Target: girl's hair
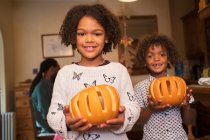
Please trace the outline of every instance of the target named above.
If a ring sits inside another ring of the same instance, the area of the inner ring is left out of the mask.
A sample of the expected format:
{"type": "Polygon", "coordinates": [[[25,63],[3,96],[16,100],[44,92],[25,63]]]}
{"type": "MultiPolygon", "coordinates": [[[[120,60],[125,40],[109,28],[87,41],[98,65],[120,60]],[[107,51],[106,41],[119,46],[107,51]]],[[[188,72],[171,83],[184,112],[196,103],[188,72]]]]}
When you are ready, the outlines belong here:
{"type": "MultiPolygon", "coordinates": [[[[139,60],[143,60],[145,63],[146,59],[146,55],[145,57],[147,51],[149,48],[150,47],[154,45],[160,45],[165,48],[167,52],[167,56],[170,62],[173,66],[180,62],[180,61],[177,50],[176,49],[176,48],[173,43],[167,36],[155,33],[150,35],[145,35],[141,40],[140,38],[140,42],[139,46],[140,46],[137,57],[139,60]]],[[[168,65],[168,68],[170,68],[170,65],[168,65]]]]}
{"type": "Polygon", "coordinates": [[[32,93],[37,84],[38,84],[43,77],[43,73],[44,73],[49,70],[49,68],[53,66],[54,67],[56,68],[58,66],[58,62],[55,60],[51,58],[47,58],[49,59],[45,59],[45,60],[41,62],[40,67],[40,69],[38,73],[32,82],[32,84],[30,88],[30,95],[32,95],[32,93]]]}
{"type": "Polygon", "coordinates": [[[103,49],[102,53],[106,53],[112,51],[112,45],[114,49],[120,41],[121,37],[121,32],[118,19],[117,18],[117,17],[106,8],[103,5],[97,4],[94,5],[82,5],[76,6],[69,10],[64,20],[59,33],[61,37],[61,42],[67,46],[71,44],[74,50],[75,48],[76,50],[76,37],[77,29],[79,22],[84,16],[88,16],[93,18],[98,21],[99,24],[104,28],[106,36],[106,38],[108,41],[108,43],[105,43],[104,49],[103,49]]]}

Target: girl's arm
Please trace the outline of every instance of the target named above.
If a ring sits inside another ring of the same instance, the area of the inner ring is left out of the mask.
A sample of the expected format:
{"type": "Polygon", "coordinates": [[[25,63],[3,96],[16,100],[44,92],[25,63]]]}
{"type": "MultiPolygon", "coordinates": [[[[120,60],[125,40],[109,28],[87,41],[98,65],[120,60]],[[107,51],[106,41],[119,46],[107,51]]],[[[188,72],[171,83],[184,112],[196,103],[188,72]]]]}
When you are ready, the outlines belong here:
{"type": "Polygon", "coordinates": [[[68,83],[68,79],[66,78],[69,76],[65,76],[66,71],[64,71],[61,69],[58,73],[55,81],[53,89],[53,93],[50,107],[48,112],[47,119],[49,126],[58,134],[66,140],[73,140],[77,138],[79,134],[79,132],[74,130],[68,131],[68,129],[66,121],[66,117],[63,111],[64,111],[66,105],[68,105],[69,101],[66,96],[66,87],[65,83],[68,83]]]}
{"type": "MultiPolygon", "coordinates": [[[[119,128],[117,129],[115,128],[111,129],[114,133],[118,134],[123,133],[130,131],[138,119],[139,117],[140,111],[140,107],[139,107],[137,102],[134,99],[134,93],[132,83],[129,75],[126,68],[124,67],[122,67],[122,71],[120,77],[120,83],[118,91],[120,95],[121,108],[125,108],[120,111],[119,109],[120,116],[118,116],[118,119],[120,120],[116,121],[120,124],[122,120],[123,122],[119,128]]],[[[110,122],[107,124],[111,123],[113,122],[110,122]]]]}
{"type": "Polygon", "coordinates": [[[192,118],[193,120],[192,114],[192,110],[190,106],[191,105],[187,105],[187,106],[182,107],[182,114],[183,122],[186,126],[190,124],[192,124],[192,118]]]}
{"type": "Polygon", "coordinates": [[[187,94],[184,101],[181,105],[182,109],[181,107],[182,115],[183,122],[187,127],[187,125],[192,124],[192,118],[193,120],[192,114],[192,110],[190,104],[192,101],[193,100],[194,100],[192,96],[191,97],[192,93],[192,89],[187,88],[187,94]]]}
{"type": "Polygon", "coordinates": [[[148,108],[141,108],[140,116],[138,120],[138,123],[142,126],[148,121],[152,113],[152,111],[148,108]]]}
{"type": "Polygon", "coordinates": [[[165,105],[161,105],[161,101],[153,101],[150,95],[148,97],[148,106],[146,108],[142,108],[141,111],[140,116],[138,122],[142,125],[144,125],[149,119],[153,112],[163,111],[171,107],[171,106],[167,104],[165,105]]]}

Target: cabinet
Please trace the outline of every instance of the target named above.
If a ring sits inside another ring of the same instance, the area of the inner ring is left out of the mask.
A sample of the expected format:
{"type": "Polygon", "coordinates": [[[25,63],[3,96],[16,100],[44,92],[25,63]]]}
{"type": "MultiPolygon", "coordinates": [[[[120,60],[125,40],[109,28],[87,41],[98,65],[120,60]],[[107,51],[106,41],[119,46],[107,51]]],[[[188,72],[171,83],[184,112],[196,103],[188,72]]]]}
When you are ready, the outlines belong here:
{"type": "Polygon", "coordinates": [[[194,108],[195,106],[196,112],[196,125],[197,133],[198,137],[203,137],[207,135],[210,136],[210,103],[210,87],[207,85],[188,85],[192,90],[193,91],[192,93],[195,99],[194,108]]]}
{"type": "Polygon", "coordinates": [[[201,22],[202,28],[204,31],[203,35],[204,35],[205,42],[204,46],[205,50],[205,64],[206,66],[210,66],[210,5],[208,5],[208,6],[200,11],[199,10],[199,15],[201,22]]]}
{"type": "Polygon", "coordinates": [[[203,31],[201,21],[199,17],[198,11],[197,10],[193,10],[183,17],[182,16],[183,27],[185,43],[185,47],[186,57],[190,60],[198,60],[202,62],[203,62],[204,58],[204,42],[205,44],[202,34],[203,36],[203,31]]]}
{"type": "Polygon", "coordinates": [[[23,85],[25,86],[20,86],[15,89],[15,103],[16,121],[16,126],[17,140],[34,140],[36,139],[35,134],[36,131],[35,130],[34,122],[33,121],[30,103],[30,97],[28,93],[29,93],[30,85],[23,85]]]}

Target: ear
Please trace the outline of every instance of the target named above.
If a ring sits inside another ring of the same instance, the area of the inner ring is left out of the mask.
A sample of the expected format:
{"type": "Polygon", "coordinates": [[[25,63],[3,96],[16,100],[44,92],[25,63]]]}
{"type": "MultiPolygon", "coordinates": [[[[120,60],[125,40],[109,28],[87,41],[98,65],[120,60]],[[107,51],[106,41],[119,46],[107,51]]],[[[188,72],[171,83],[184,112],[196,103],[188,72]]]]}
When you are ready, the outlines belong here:
{"type": "Polygon", "coordinates": [[[108,43],[108,40],[105,40],[105,43],[108,43]]]}

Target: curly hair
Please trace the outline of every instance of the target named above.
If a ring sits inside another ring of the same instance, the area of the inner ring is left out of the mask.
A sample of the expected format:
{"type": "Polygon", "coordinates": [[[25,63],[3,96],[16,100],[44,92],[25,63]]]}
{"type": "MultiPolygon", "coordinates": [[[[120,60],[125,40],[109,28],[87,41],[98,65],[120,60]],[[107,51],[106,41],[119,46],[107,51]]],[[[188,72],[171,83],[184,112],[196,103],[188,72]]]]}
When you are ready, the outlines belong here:
{"type": "Polygon", "coordinates": [[[113,48],[116,48],[117,44],[119,44],[121,37],[121,32],[119,24],[118,18],[106,8],[103,5],[99,4],[95,4],[93,5],[80,5],[76,6],[69,10],[64,20],[60,30],[59,34],[61,37],[61,42],[67,46],[71,44],[74,50],[75,48],[76,50],[76,37],[77,29],[79,22],[84,16],[88,16],[93,18],[98,21],[99,24],[104,28],[106,37],[108,41],[108,43],[105,43],[102,53],[106,53],[111,51],[113,46],[113,48]]]}
{"type": "MultiPolygon", "coordinates": [[[[137,57],[140,60],[144,60],[142,61],[146,62],[146,56],[145,56],[147,51],[149,48],[150,47],[154,45],[160,45],[165,48],[167,52],[167,56],[169,60],[171,65],[175,66],[176,64],[180,62],[179,56],[175,46],[170,38],[169,39],[166,35],[162,35],[160,34],[155,33],[150,35],[145,35],[144,37],[140,39],[139,47],[140,45],[140,47],[137,54],[138,54],[137,57]]],[[[170,65],[168,65],[168,68],[170,68],[170,65]]]]}

